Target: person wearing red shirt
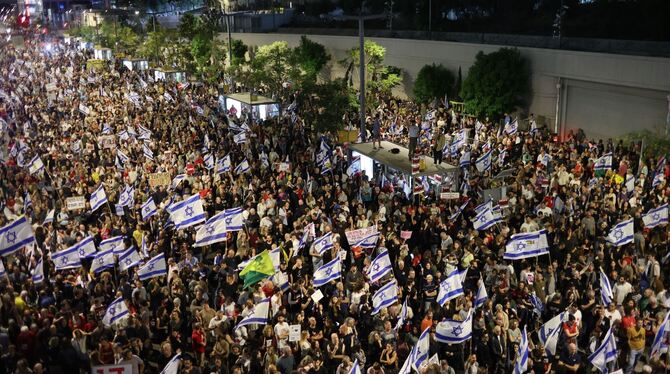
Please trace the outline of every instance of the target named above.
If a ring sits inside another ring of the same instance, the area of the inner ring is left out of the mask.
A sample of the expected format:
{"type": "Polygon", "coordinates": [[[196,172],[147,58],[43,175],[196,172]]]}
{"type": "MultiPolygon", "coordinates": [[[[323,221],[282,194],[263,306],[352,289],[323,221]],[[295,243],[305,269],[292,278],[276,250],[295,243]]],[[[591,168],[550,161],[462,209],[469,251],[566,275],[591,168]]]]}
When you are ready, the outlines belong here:
{"type": "Polygon", "coordinates": [[[204,365],[206,343],[207,345],[205,334],[200,324],[201,323],[195,323],[192,332],[192,348],[197,358],[200,365],[204,365]]]}
{"type": "Polygon", "coordinates": [[[625,331],[635,326],[636,324],[636,319],[633,313],[633,311],[631,308],[621,320],[621,328],[625,331]]]}

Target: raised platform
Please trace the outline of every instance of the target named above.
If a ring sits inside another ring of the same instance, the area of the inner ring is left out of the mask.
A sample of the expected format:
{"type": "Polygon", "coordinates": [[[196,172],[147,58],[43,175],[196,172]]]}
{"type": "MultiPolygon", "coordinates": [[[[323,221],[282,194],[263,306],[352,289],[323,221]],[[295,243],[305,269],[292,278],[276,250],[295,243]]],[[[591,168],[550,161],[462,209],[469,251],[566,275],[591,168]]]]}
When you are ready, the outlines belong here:
{"type": "MultiPolygon", "coordinates": [[[[403,173],[412,175],[412,166],[409,157],[409,151],[406,147],[387,141],[381,141],[382,149],[373,149],[373,143],[352,143],[348,146],[351,150],[371,158],[378,162],[396,170],[402,171],[403,173]],[[396,148],[400,151],[396,153],[390,152],[392,148],[396,148]]],[[[458,167],[444,162],[439,165],[434,163],[432,157],[426,155],[425,158],[426,169],[422,172],[413,176],[429,176],[437,174],[458,173],[458,167]]]]}

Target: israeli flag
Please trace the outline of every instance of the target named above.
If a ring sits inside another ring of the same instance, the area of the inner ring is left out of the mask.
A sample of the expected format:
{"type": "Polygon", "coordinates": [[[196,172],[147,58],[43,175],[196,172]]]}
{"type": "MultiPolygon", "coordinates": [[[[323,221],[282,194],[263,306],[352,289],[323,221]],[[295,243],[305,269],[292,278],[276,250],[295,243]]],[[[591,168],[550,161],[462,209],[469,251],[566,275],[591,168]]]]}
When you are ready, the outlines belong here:
{"type": "Polygon", "coordinates": [[[100,242],[98,246],[100,252],[104,252],[110,250],[115,254],[120,254],[124,249],[123,236],[117,236],[115,237],[109,238],[100,242]]]}
{"type": "Polygon", "coordinates": [[[97,252],[91,264],[90,271],[96,274],[108,269],[113,269],[115,265],[114,253],[112,248],[106,250],[97,252]]]}
{"type": "Polygon", "coordinates": [[[528,295],[531,303],[533,307],[534,312],[540,315],[543,313],[544,309],[544,305],[542,301],[534,292],[528,295]]]}
{"type": "MultiPolygon", "coordinates": [[[[35,284],[39,284],[43,282],[44,280],[44,272],[43,257],[41,257],[37,263],[35,267],[31,272],[32,277],[31,278],[33,283],[35,284]]],[[[2,264],[2,262],[0,259],[0,264],[2,264]]],[[[3,265],[3,269],[4,271],[4,267],[3,265]]]]}
{"type": "Polygon", "coordinates": [[[316,163],[318,166],[323,168],[327,161],[329,162],[330,161],[331,149],[323,139],[322,138],[319,151],[316,156],[316,163]]]}
{"type": "Polygon", "coordinates": [[[165,91],[163,96],[165,99],[166,100],[170,102],[174,101],[173,97],[167,92],[166,93],[165,91]]]}
{"type": "Polygon", "coordinates": [[[607,276],[601,268],[599,274],[600,279],[601,299],[602,303],[606,306],[610,305],[613,301],[613,291],[609,280],[607,276]]]}
{"type": "Polygon", "coordinates": [[[376,291],[372,298],[373,308],[371,315],[374,315],[378,313],[384,308],[390,306],[398,301],[398,292],[397,281],[394,279],[389,282],[376,291]]]}
{"type": "Polygon", "coordinates": [[[358,362],[358,359],[355,359],[354,363],[353,363],[351,368],[348,374],[362,374],[362,372],[358,362]]]}
{"type": "Polygon", "coordinates": [[[0,256],[6,256],[11,254],[26,246],[35,242],[35,237],[31,226],[25,216],[23,216],[0,228],[0,256]]]}
{"type": "Polygon", "coordinates": [[[31,196],[29,192],[27,192],[25,193],[24,204],[24,210],[23,208],[24,213],[28,211],[28,208],[32,208],[33,206],[31,196]]]}
{"type": "Polygon", "coordinates": [[[258,303],[254,307],[253,313],[246,317],[235,326],[234,331],[244,326],[253,325],[265,325],[268,323],[268,319],[270,308],[270,298],[265,298],[258,303]]]}
{"type": "Polygon", "coordinates": [[[211,170],[214,169],[215,163],[214,157],[211,153],[204,156],[204,165],[207,170],[211,170]]]}
{"type": "Polygon", "coordinates": [[[131,246],[124,251],[124,252],[120,254],[118,260],[120,271],[124,271],[130,268],[138,265],[141,261],[141,257],[134,246],[131,246]]]}
{"type": "Polygon", "coordinates": [[[178,174],[180,175],[176,175],[171,182],[170,186],[170,190],[173,190],[177,188],[186,177],[186,175],[184,174],[178,174]]]}
{"type": "Polygon", "coordinates": [[[321,255],[327,251],[333,248],[332,237],[332,232],[328,232],[328,233],[315,240],[313,244],[314,249],[321,255]]]}
{"type": "Polygon", "coordinates": [[[152,134],[152,131],[145,127],[140,124],[138,127],[139,135],[140,133],[139,139],[149,139],[152,134]]]}
{"type": "Polygon", "coordinates": [[[488,171],[491,167],[491,165],[492,149],[489,149],[489,150],[476,160],[475,166],[479,172],[483,172],[488,171]]]}
{"type": "Polygon", "coordinates": [[[408,317],[408,311],[407,298],[405,298],[405,300],[401,308],[400,315],[399,313],[399,318],[394,329],[397,331],[398,330],[403,327],[408,317]]]}
{"type": "Polygon", "coordinates": [[[604,155],[597,160],[594,166],[594,170],[599,171],[603,171],[611,169],[613,160],[612,154],[611,152],[604,155]]]}
{"type": "Polygon", "coordinates": [[[448,301],[457,297],[464,294],[462,286],[461,274],[458,269],[451,272],[447,277],[447,278],[440,283],[438,295],[437,300],[440,306],[444,306],[448,301]]]}
{"type": "Polygon", "coordinates": [[[138,277],[142,281],[161,276],[167,276],[167,268],[164,253],[160,253],[160,254],[152,258],[144,265],[137,270],[138,277]]]}
{"type": "Polygon", "coordinates": [[[234,135],[233,138],[234,142],[237,144],[242,144],[247,142],[247,139],[246,132],[241,132],[239,133],[234,135]]]}
{"type": "Polygon", "coordinates": [[[35,174],[43,170],[44,169],[44,165],[41,159],[37,154],[28,164],[28,170],[31,175],[35,174]]]}
{"type": "Polygon", "coordinates": [[[169,361],[161,372],[160,374],[178,374],[181,360],[181,353],[178,353],[169,361]]]}
{"type": "Polygon", "coordinates": [[[529,349],[527,333],[526,327],[525,325],[522,333],[521,340],[518,350],[517,357],[514,368],[514,374],[523,374],[526,370],[528,365],[529,353],[529,349]]]}
{"type": "Polygon", "coordinates": [[[451,146],[457,150],[461,148],[467,144],[468,134],[468,129],[462,129],[454,133],[454,138],[452,142],[451,146]]]}
{"type": "MultiPolygon", "coordinates": [[[[81,140],[77,140],[72,144],[71,149],[73,153],[77,154],[81,153],[82,149],[82,142],[81,140]]],[[[20,164],[19,166],[21,166],[20,164]]]]}
{"type": "Polygon", "coordinates": [[[563,322],[567,321],[568,317],[568,312],[563,312],[558,315],[554,317],[541,326],[538,332],[538,337],[548,355],[553,356],[555,355],[558,341],[559,334],[563,322]]]}
{"type": "Polygon", "coordinates": [[[250,166],[247,159],[245,158],[241,163],[237,165],[234,172],[236,173],[234,174],[243,174],[249,171],[250,170],[250,166]]]}
{"type": "Polygon", "coordinates": [[[223,173],[230,172],[232,167],[231,159],[231,155],[226,155],[226,156],[217,160],[217,167],[216,171],[218,175],[223,173]]]}
{"type": "Polygon", "coordinates": [[[346,174],[350,177],[351,177],[361,172],[361,161],[360,156],[356,156],[354,157],[353,157],[346,171],[346,174]]]}
{"type": "Polygon", "coordinates": [[[376,256],[372,262],[367,270],[367,275],[370,281],[370,283],[374,283],[381,279],[386,275],[392,272],[392,264],[387,249],[383,249],[383,251],[376,256]]]}
{"type": "Polygon", "coordinates": [[[315,271],[313,281],[313,286],[318,287],[322,286],[328,283],[333,280],[337,279],[341,277],[341,263],[340,256],[336,256],[336,258],[328,263],[322,266],[315,271]]]}
{"type": "Polygon", "coordinates": [[[146,158],[152,161],[154,161],[154,153],[146,143],[144,143],[143,146],[143,153],[145,157],[146,158]]]}
{"type": "Polygon", "coordinates": [[[424,361],[428,359],[430,348],[430,327],[427,327],[422,333],[419,338],[415,346],[416,351],[412,358],[412,368],[418,372],[418,369],[424,361]]]}
{"type": "Polygon", "coordinates": [[[513,260],[523,259],[537,256],[549,253],[549,247],[545,229],[537,231],[533,232],[516,234],[512,235],[506,246],[506,250],[504,254],[504,259],[513,260]]]}
{"type": "Polygon", "coordinates": [[[478,289],[476,295],[475,294],[474,307],[477,308],[483,306],[488,298],[488,295],[486,290],[485,283],[480,279],[478,283],[478,289]]]}
{"type": "Polygon", "coordinates": [[[633,191],[634,193],[635,185],[635,178],[633,175],[629,174],[626,177],[625,185],[627,192],[630,195],[633,191]]]}
{"type": "Polygon", "coordinates": [[[518,122],[516,118],[514,121],[510,123],[505,125],[505,130],[506,134],[511,135],[513,135],[517,133],[518,129],[518,122]]]}
{"type": "Polygon", "coordinates": [[[117,205],[122,206],[120,207],[130,206],[134,205],[134,195],[135,189],[132,187],[128,186],[127,185],[119,196],[119,201],[117,205]]]}
{"type": "Polygon", "coordinates": [[[109,124],[105,123],[104,125],[103,123],[103,128],[101,134],[104,135],[108,135],[112,134],[112,129],[109,124]]]}
{"type": "Polygon", "coordinates": [[[352,247],[359,247],[365,249],[374,249],[379,238],[379,232],[368,235],[352,245],[352,247]]]}
{"type": "Polygon", "coordinates": [[[663,173],[658,171],[654,173],[654,174],[652,182],[652,187],[656,187],[661,184],[664,180],[665,179],[663,173]]]}
{"type": "Polygon", "coordinates": [[[243,210],[242,206],[237,208],[227,209],[224,211],[224,215],[225,231],[228,232],[239,231],[243,229],[245,220],[243,214],[243,210]]]}
{"type": "Polygon", "coordinates": [[[98,209],[104,204],[108,202],[108,201],[104,188],[102,184],[100,184],[100,186],[91,194],[90,199],[91,212],[95,212],[98,209]]]}
{"type": "Polygon", "coordinates": [[[645,215],[643,215],[642,219],[646,228],[653,228],[660,225],[664,225],[668,223],[669,216],[668,211],[668,204],[666,203],[657,208],[652,209],[648,211],[645,215]]]}
{"type": "Polygon", "coordinates": [[[616,342],[612,330],[611,325],[607,333],[601,344],[588,358],[589,362],[595,367],[600,370],[602,374],[607,374],[608,372],[607,364],[612,361],[616,360],[617,356],[617,349],[616,342]]]}
{"type": "Polygon", "coordinates": [[[459,166],[462,168],[467,168],[470,166],[471,162],[471,152],[469,151],[465,151],[467,152],[464,152],[459,161],[459,166]]]}
{"type": "Polygon", "coordinates": [[[51,209],[47,214],[43,223],[43,225],[45,225],[54,221],[55,213],[55,209],[51,209]]]}
{"type": "Polygon", "coordinates": [[[289,288],[289,283],[288,278],[286,274],[280,271],[277,271],[276,273],[269,278],[269,280],[273,282],[278,288],[284,292],[286,292],[289,288]]]}
{"type": "Polygon", "coordinates": [[[473,227],[477,230],[481,231],[489,228],[502,221],[502,217],[498,209],[493,209],[487,208],[478,215],[473,223],[473,227]]]}
{"type": "Polygon", "coordinates": [[[144,221],[153,216],[157,213],[157,207],[153,199],[153,197],[149,197],[149,198],[143,205],[142,203],[141,209],[142,217],[144,221]]]}
{"type": "Polygon", "coordinates": [[[453,344],[457,344],[462,343],[470,339],[472,335],[472,310],[470,310],[465,319],[461,321],[446,319],[436,325],[435,340],[442,343],[453,344]]]}
{"type": "Polygon", "coordinates": [[[669,320],[670,316],[670,312],[668,312],[665,317],[663,321],[655,335],[654,339],[651,346],[650,357],[653,357],[660,354],[662,348],[665,344],[664,343],[666,336],[665,336],[668,329],[669,320]]]}
{"type": "Polygon", "coordinates": [[[612,228],[608,235],[607,240],[615,246],[621,246],[633,242],[634,234],[634,223],[633,219],[630,219],[619,223],[612,228]]]}
{"type": "Polygon", "coordinates": [[[56,270],[62,270],[73,269],[81,267],[81,261],[76,245],[67,249],[57,252],[51,254],[51,259],[54,264],[56,270]]]}
{"type": "Polygon", "coordinates": [[[78,254],[80,258],[94,257],[96,253],[96,249],[93,237],[89,236],[84,239],[78,243],[68,249],[74,249],[78,254]]]}
{"type": "Polygon", "coordinates": [[[449,220],[453,221],[454,220],[458,218],[458,217],[467,206],[469,202],[469,199],[468,199],[460,206],[458,208],[453,214],[449,216],[449,220]]]}
{"type": "Polygon", "coordinates": [[[200,227],[196,233],[196,240],[193,246],[198,247],[209,245],[223,241],[227,239],[226,228],[226,217],[225,215],[226,211],[222,211],[209,219],[200,227]]]}
{"type": "Polygon", "coordinates": [[[119,160],[120,160],[122,164],[126,164],[129,160],[129,157],[123,152],[119,149],[117,149],[117,156],[119,160]]]}
{"type": "Polygon", "coordinates": [[[7,273],[4,264],[4,263],[0,258],[0,277],[3,278],[7,277],[7,273]]]}
{"type": "Polygon", "coordinates": [[[195,194],[190,197],[189,198],[178,203],[173,204],[167,208],[171,220],[175,225],[176,229],[184,229],[205,221],[205,215],[201,199],[199,194],[195,194]]]}
{"type": "Polygon", "coordinates": [[[417,351],[417,347],[415,345],[410,352],[404,363],[400,369],[398,373],[399,374],[410,374],[412,371],[412,365],[416,356],[417,351]]]}
{"type": "Polygon", "coordinates": [[[127,317],[128,317],[129,313],[128,309],[122,297],[120,297],[110,303],[106,310],[105,314],[102,321],[105,326],[110,327],[119,321],[127,317]]]}

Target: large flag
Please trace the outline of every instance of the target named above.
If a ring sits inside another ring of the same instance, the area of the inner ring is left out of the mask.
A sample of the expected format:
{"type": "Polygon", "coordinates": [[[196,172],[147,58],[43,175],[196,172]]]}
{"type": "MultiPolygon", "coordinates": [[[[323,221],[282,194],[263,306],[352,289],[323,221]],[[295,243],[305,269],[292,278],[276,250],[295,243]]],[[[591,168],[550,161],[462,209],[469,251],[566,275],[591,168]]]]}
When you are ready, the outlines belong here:
{"type": "Polygon", "coordinates": [[[94,212],[98,209],[104,204],[108,202],[108,201],[104,188],[102,184],[100,184],[100,186],[92,193],[90,197],[90,201],[91,211],[94,212]]]}
{"type": "Polygon", "coordinates": [[[244,225],[244,221],[245,221],[243,213],[243,207],[237,207],[239,208],[226,209],[224,213],[225,221],[224,219],[225,227],[225,231],[228,232],[239,231],[243,229],[244,225]]]}
{"type": "Polygon", "coordinates": [[[491,167],[492,149],[490,149],[480,157],[476,160],[475,166],[479,172],[484,172],[490,169],[491,167]]]}
{"type": "Polygon", "coordinates": [[[243,174],[249,171],[250,170],[250,166],[247,159],[246,158],[236,166],[235,171],[234,169],[235,174],[243,174]]]}
{"type": "Polygon", "coordinates": [[[35,242],[35,237],[31,226],[24,215],[16,220],[0,228],[0,256],[7,256],[17,251],[21,248],[34,242],[35,242]]]}
{"type": "Polygon", "coordinates": [[[81,267],[81,260],[79,256],[78,247],[74,246],[67,249],[57,252],[51,254],[51,259],[54,264],[56,270],[64,270],[77,268],[81,267]]]}
{"type": "Polygon", "coordinates": [[[172,190],[176,189],[186,177],[186,175],[184,174],[178,174],[180,175],[176,175],[171,182],[169,189],[172,190]]]}
{"type": "Polygon", "coordinates": [[[499,209],[487,208],[478,214],[474,222],[473,223],[473,227],[477,230],[482,231],[487,229],[502,221],[502,217],[499,209]]]}
{"type": "Polygon", "coordinates": [[[604,171],[608,170],[612,168],[612,152],[605,154],[597,160],[594,166],[594,170],[599,171],[604,171]]]}
{"type": "Polygon", "coordinates": [[[113,325],[120,320],[127,317],[129,313],[128,309],[122,297],[119,297],[110,303],[108,307],[102,320],[103,324],[108,327],[113,325]]]}
{"type": "Polygon", "coordinates": [[[526,326],[524,327],[521,338],[521,342],[518,348],[516,361],[514,368],[514,374],[521,374],[525,372],[527,368],[528,364],[529,354],[529,349],[527,333],[526,326]]]}
{"type": "Polygon", "coordinates": [[[167,268],[164,254],[160,252],[160,254],[152,258],[144,265],[137,270],[138,277],[142,281],[161,276],[167,276],[167,268]]]}
{"type": "Polygon", "coordinates": [[[74,248],[77,252],[80,258],[94,257],[96,253],[96,249],[93,237],[89,236],[84,239],[70,248],[70,250],[74,248]]]}
{"type": "Polygon", "coordinates": [[[656,333],[651,347],[650,356],[653,357],[660,353],[661,349],[664,345],[666,338],[666,334],[668,330],[669,319],[670,317],[670,312],[667,312],[662,323],[659,327],[656,333]]]}
{"type": "Polygon", "coordinates": [[[200,195],[196,193],[187,199],[177,203],[173,204],[167,208],[171,220],[175,225],[175,229],[184,229],[205,221],[205,215],[200,195]]]}
{"type": "Polygon", "coordinates": [[[449,220],[453,221],[454,220],[458,218],[458,217],[467,206],[469,203],[469,199],[467,199],[462,205],[457,208],[456,212],[449,216],[449,220]]]}
{"type": "Polygon", "coordinates": [[[123,236],[116,236],[111,238],[101,241],[98,246],[100,252],[104,252],[108,250],[112,250],[114,254],[120,254],[124,249],[123,236]]]}
{"type": "Polygon", "coordinates": [[[669,221],[669,215],[668,213],[669,209],[667,203],[656,208],[649,210],[642,218],[643,221],[646,228],[653,228],[657,226],[667,224],[669,221]]]}
{"type": "Polygon", "coordinates": [[[412,368],[418,372],[418,369],[421,365],[428,357],[430,349],[430,327],[427,327],[422,333],[419,338],[415,346],[416,350],[414,355],[412,364],[412,368]]]}
{"type": "Polygon", "coordinates": [[[514,121],[510,123],[505,125],[504,129],[506,134],[511,135],[513,135],[517,133],[518,129],[518,122],[516,118],[514,121]]]}
{"type": "Polygon", "coordinates": [[[319,238],[316,239],[313,244],[314,247],[318,252],[321,255],[327,251],[333,248],[332,237],[332,232],[328,232],[328,233],[319,238]]]}
{"type": "Polygon", "coordinates": [[[336,256],[336,258],[328,263],[323,265],[315,271],[314,275],[313,282],[314,287],[319,287],[324,285],[328,283],[333,280],[337,279],[341,277],[341,263],[340,256],[336,256]]]}
{"type": "Polygon", "coordinates": [[[130,186],[126,186],[122,192],[119,196],[119,200],[117,205],[120,206],[124,207],[126,206],[130,206],[134,204],[134,194],[135,190],[134,188],[130,186]]]}
{"type": "Polygon", "coordinates": [[[437,324],[435,335],[435,339],[439,342],[451,344],[456,344],[464,342],[471,338],[472,334],[472,310],[470,310],[464,320],[460,321],[447,319],[437,324]]]}
{"type": "Polygon", "coordinates": [[[601,344],[588,358],[589,362],[595,367],[601,371],[601,373],[606,374],[608,373],[607,363],[616,360],[617,356],[617,349],[616,342],[612,330],[611,325],[607,333],[601,344]]]}
{"type": "Polygon", "coordinates": [[[403,327],[403,326],[407,320],[408,316],[408,311],[407,298],[405,298],[405,300],[402,305],[398,320],[395,327],[395,330],[398,330],[403,327]]]}
{"type": "Polygon", "coordinates": [[[471,162],[471,152],[466,150],[460,158],[459,162],[459,166],[462,168],[467,168],[470,166],[471,162]]]}
{"type": "Polygon", "coordinates": [[[534,291],[528,295],[531,303],[533,307],[534,312],[540,315],[544,312],[544,305],[542,300],[538,297],[534,291]]]}
{"type": "Polygon", "coordinates": [[[484,281],[481,278],[478,283],[478,290],[475,296],[475,299],[473,304],[475,308],[477,308],[484,305],[488,297],[484,281]]]}
{"type": "Polygon", "coordinates": [[[257,283],[261,280],[272,276],[275,272],[275,270],[269,251],[266,249],[255,257],[255,258],[246,265],[239,275],[244,281],[244,288],[247,288],[257,283]]]}
{"type": "Polygon", "coordinates": [[[353,363],[351,368],[349,372],[349,374],[362,374],[362,372],[358,362],[358,359],[355,359],[354,363],[353,363]]]}
{"type": "Polygon", "coordinates": [[[442,306],[447,302],[452,299],[464,294],[462,286],[462,282],[461,273],[456,269],[449,274],[446,279],[441,282],[439,288],[437,299],[438,304],[442,306]]]}
{"type": "Polygon", "coordinates": [[[607,306],[612,303],[613,299],[613,291],[609,280],[607,276],[601,268],[599,272],[601,295],[601,300],[605,306],[607,306]]]}
{"type": "Polygon", "coordinates": [[[370,315],[374,315],[380,312],[382,309],[391,305],[398,301],[398,288],[397,283],[395,279],[393,279],[376,291],[372,298],[373,305],[373,309],[370,315]]]}
{"type": "Polygon", "coordinates": [[[350,177],[351,177],[361,172],[361,161],[360,156],[354,156],[350,162],[350,164],[346,170],[346,174],[350,177]]]}
{"type": "Polygon", "coordinates": [[[113,269],[115,265],[115,262],[113,248],[108,249],[103,251],[103,250],[97,252],[91,264],[90,271],[96,274],[108,269],[113,269]]]}
{"type": "Polygon", "coordinates": [[[216,164],[217,164],[216,170],[217,174],[221,174],[230,171],[232,167],[232,164],[230,155],[226,155],[225,157],[218,159],[216,164]]]}
{"type": "Polygon", "coordinates": [[[41,159],[37,154],[29,163],[28,166],[29,173],[32,175],[37,173],[44,169],[44,165],[41,159]]]}
{"type": "Polygon", "coordinates": [[[562,323],[568,319],[568,312],[563,312],[558,315],[554,317],[541,326],[538,332],[538,337],[540,341],[543,345],[548,355],[553,356],[555,355],[560,329],[561,331],[562,323]]]}
{"type": "Polygon", "coordinates": [[[134,246],[131,246],[125,250],[122,254],[120,254],[118,259],[120,271],[124,271],[130,268],[138,265],[141,261],[141,257],[138,252],[134,246]]]}
{"type": "MultiPolygon", "coordinates": [[[[43,282],[44,280],[44,272],[43,257],[41,257],[37,263],[35,267],[31,272],[33,284],[39,284],[43,282]]],[[[2,264],[2,260],[0,260],[0,264],[2,264]]]]}
{"type": "Polygon", "coordinates": [[[253,313],[246,317],[236,325],[234,329],[236,330],[243,326],[252,325],[264,325],[268,323],[269,310],[270,306],[270,298],[265,298],[258,303],[254,307],[253,313]]]}
{"type": "Polygon", "coordinates": [[[375,233],[371,234],[364,237],[357,242],[352,245],[352,247],[359,247],[365,249],[374,249],[379,238],[379,232],[375,233]]]}
{"type": "Polygon", "coordinates": [[[157,213],[157,207],[153,199],[153,197],[149,197],[149,198],[141,207],[141,211],[143,220],[146,220],[151,217],[157,213]]]}
{"type": "Polygon", "coordinates": [[[196,233],[196,240],[193,246],[197,247],[209,245],[226,240],[227,236],[226,232],[225,211],[223,211],[208,219],[205,224],[200,227],[196,233]]]}
{"type": "Polygon", "coordinates": [[[400,369],[398,373],[399,374],[410,374],[412,371],[412,367],[417,351],[417,346],[414,346],[410,352],[404,363],[400,369]]]}
{"type": "Polygon", "coordinates": [[[211,170],[214,169],[215,164],[215,160],[213,155],[210,153],[208,153],[204,158],[204,163],[205,167],[207,170],[211,170]]]}
{"type": "Polygon", "coordinates": [[[380,253],[378,254],[372,262],[367,270],[367,275],[371,283],[373,283],[379,280],[392,271],[392,264],[387,249],[385,249],[380,253]]]}
{"type": "Polygon", "coordinates": [[[160,374],[178,374],[180,364],[181,360],[181,353],[178,353],[169,361],[163,369],[160,374]]]}
{"type": "Polygon", "coordinates": [[[625,221],[621,222],[614,226],[607,236],[607,240],[611,243],[616,246],[621,246],[633,242],[634,234],[634,222],[632,218],[625,221]]]}
{"type": "Polygon", "coordinates": [[[143,146],[143,153],[146,159],[148,159],[152,161],[154,161],[154,153],[146,143],[144,143],[143,146]]]}
{"type": "Polygon", "coordinates": [[[513,260],[523,259],[537,256],[549,253],[548,249],[549,247],[545,229],[537,231],[526,233],[513,234],[506,246],[506,250],[504,254],[504,259],[513,260]]]}

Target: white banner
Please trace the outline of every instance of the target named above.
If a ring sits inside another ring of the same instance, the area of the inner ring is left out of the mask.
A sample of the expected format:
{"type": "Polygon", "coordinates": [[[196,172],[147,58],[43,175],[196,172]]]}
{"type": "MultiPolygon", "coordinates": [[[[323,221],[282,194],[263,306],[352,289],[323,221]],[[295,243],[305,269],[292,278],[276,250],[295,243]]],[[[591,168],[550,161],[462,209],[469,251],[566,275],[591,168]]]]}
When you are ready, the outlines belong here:
{"type": "Polygon", "coordinates": [[[349,244],[355,243],[368,236],[377,232],[377,226],[371,226],[366,228],[355,230],[345,232],[345,234],[349,244]]]}
{"type": "Polygon", "coordinates": [[[67,210],[69,211],[81,209],[84,209],[86,201],[84,196],[75,196],[77,197],[72,197],[66,198],[66,202],[67,210]]]}

